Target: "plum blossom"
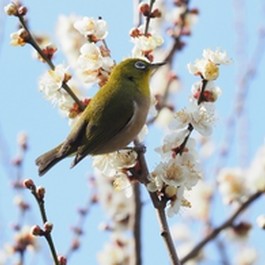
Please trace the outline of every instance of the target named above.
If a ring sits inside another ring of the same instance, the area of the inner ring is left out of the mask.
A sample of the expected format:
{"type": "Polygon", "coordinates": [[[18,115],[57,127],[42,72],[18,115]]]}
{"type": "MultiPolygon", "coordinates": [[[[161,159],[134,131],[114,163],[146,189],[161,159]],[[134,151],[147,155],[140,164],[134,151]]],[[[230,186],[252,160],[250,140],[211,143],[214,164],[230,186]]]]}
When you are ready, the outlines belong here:
{"type": "Polygon", "coordinates": [[[97,41],[105,39],[108,33],[107,28],[107,24],[105,20],[101,19],[97,19],[86,17],[81,18],[83,19],[78,20],[74,23],[74,27],[84,36],[90,40],[92,42],[97,42],[97,41]]]}
{"type": "Polygon", "coordinates": [[[74,24],[80,17],[73,15],[66,16],[64,15],[60,15],[57,22],[56,29],[56,34],[60,43],[60,45],[62,50],[66,56],[70,65],[74,66],[77,59],[79,55],[79,51],[82,45],[87,41],[85,37],[82,35],[80,33],[74,26],[74,24]]]}
{"type": "Polygon", "coordinates": [[[249,189],[253,192],[260,191],[264,191],[265,189],[265,145],[263,145],[257,152],[253,160],[250,165],[249,169],[247,171],[247,181],[249,189]]]}
{"type": "MultiPolygon", "coordinates": [[[[71,76],[67,70],[67,68],[60,64],[56,66],[54,70],[50,70],[42,75],[39,82],[39,89],[43,94],[46,99],[50,101],[53,105],[58,107],[61,112],[66,116],[69,116],[71,108],[72,108],[74,104],[74,100],[72,98],[62,87],[63,83],[65,82],[69,82],[71,77],[71,76]]],[[[75,90],[76,95],[81,93],[77,90],[75,90]]]]}
{"type": "Polygon", "coordinates": [[[227,53],[218,49],[215,51],[213,51],[209,49],[205,49],[204,51],[203,49],[203,58],[199,59],[196,60],[193,64],[191,63],[188,64],[188,69],[191,74],[195,75],[199,75],[204,79],[209,81],[217,79],[219,75],[219,65],[222,64],[227,64],[231,63],[231,59],[228,57],[227,53]]]}
{"type": "Polygon", "coordinates": [[[132,240],[126,238],[121,234],[116,232],[112,234],[110,242],[106,243],[103,249],[98,255],[98,264],[103,265],[108,265],[125,264],[129,264],[129,261],[131,256],[132,240]]]}
{"type": "Polygon", "coordinates": [[[238,201],[242,201],[246,196],[248,193],[248,188],[246,185],[245,177],[245,173],[242,169],[238,168],[225,168],[220,171],[218,178],[219,189],[222,195],[224,203],[227,204],[238,201]]]}
{"type": "Polygon", "coordinates": [[[16,32],[10,34],[10,40],[11,38],[10,44],[14,46],[23,46],[27,43],[26,41],[28,34],[25,30],[25,29],[22,28],[20,29],[16,32]]]}
{"type": "Polygon", "coordinates": [[[148,34],[144,34],[144,27],[143,25],[135,29],[134,28],[131,32],[131,39],[134,44],[134,47],[132,51],[132,57],[141,58],[147,59],[151,61],[153,60],[152,52],[163,44],[164,41],[162,37],[150,28],[149,29],[148,34]]]}
{"type": "Polygon", "coordinates": [[[111,70],[114,65],[114,61],[107,55],[103,54],[102,49],[99,47],[94,43],[86,43],[81,47],[80,51],[80,55],[77,60],[76,65],[76,67],[77,71],[84,83],[90,83],[97,82],[98,79],[100,75],[105,75],[106,79],[109,74],[111,70]]]}
{"type": "Polygon", "coordinates": [[[120,150],[116,152],[111,153],[102,155],[93,156],[93,167],[97,168],[97,169],[105,175],[110,176],[115,176],[116,174],[124,169],[128,169],[134,167],[137,161],[137,154],[135,151],[131,150],[127,150],[123,149],[125,150],[120,150]]]}

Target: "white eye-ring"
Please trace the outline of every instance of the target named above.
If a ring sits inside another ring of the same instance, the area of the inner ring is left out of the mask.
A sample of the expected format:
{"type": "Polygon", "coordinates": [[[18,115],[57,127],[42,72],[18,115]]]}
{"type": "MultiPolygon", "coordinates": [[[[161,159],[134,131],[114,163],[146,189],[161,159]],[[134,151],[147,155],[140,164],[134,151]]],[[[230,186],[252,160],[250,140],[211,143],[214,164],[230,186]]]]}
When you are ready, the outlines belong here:
{"type": "Polygon", "coordinates": [[[135,63],[135,67],[138,69],[142,70],[146,69],[146,65],[147,66],[144,62],[140,61],[138,61],[135,63]]]}

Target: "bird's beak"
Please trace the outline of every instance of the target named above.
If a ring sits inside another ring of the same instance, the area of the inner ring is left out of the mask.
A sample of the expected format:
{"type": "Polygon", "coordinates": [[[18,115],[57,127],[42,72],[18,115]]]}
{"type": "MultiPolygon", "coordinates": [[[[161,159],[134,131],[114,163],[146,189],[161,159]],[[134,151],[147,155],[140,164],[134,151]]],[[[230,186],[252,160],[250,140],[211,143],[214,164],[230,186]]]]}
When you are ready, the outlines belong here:
{"type": "Polygon", "coordinates": [[[151,64],[151,68],[154,69],[155,69],[166,64],[166,62],[158,62],[160,63],[155,63],[151,64]]]}

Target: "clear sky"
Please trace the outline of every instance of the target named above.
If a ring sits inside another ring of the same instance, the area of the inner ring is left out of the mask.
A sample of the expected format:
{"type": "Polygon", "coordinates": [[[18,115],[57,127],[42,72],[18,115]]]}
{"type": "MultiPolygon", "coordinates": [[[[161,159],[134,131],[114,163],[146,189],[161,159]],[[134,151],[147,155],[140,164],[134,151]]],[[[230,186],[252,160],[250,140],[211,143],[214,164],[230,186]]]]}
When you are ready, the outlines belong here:
{"type": "MultiPolygon", "coordinates": [[[[43,185],[47,190],[47,209],[48,215],[55,226],[54,237],[59,252],[64,253],[72,237],[69,227],[77,221],[76,208],[85,204],[90,192],[87,183],[87,177],[92,171],[89,158],[85,160],[76,168],[69,170],[70,160],[65,160],[59,164],[43,178],[39,179],[34,161],[37,156],[59,143],[67,134],[69,127],[66,120],[44,99],[38,90],[38,78],[48,67],[32,58],[32,50],[27,46],[20,48],[9,46],[9,35],[17,29],[17,20],[12,17],[5,17],[1,7],[0,20],[0,145],[1,164],[5,158],[13,158],[17,151],[16,139],[19,132],[23,131],[27,133],[29,138],[29,148],[23,170],[25,176],[34,179],[38,185],[43,185]]],[[[183,51],[177,55],[175,62],[175,70],[181,79],[182,89],[179,93],[178,106],[184,106],[188,99],[190,87],[195,80],[187,71],[186,64],[200,57],[204,48],[220,48],[226,50],[233,60],[233,64],[222,68],[218,84],[222,89],[222,96],[217,104],[218,120],[214,128],[215,132],[213,136],[217,145],[222,142],[225,136],[227,119],[234,107],[238,82],[237,77],[246,71],[246,67],[257,46],[260,27],[265,26],[263,1],[233,1],[203,0],[201,1],[191,1],[191,6],[198,8],[200,13],[198,21],[194,27],[192,36],[185,40],[187,45],[183,51]],[[237,23],[241,16],[245,18],[242,25],[237,23]]],[[[107,40],[113,58],[117,61],[130,55],[133,46],[129,37],[129,32],[133,25],[133,1],[115,0],[116,1],[100,0],[53,1],[49,0],[44,2],[25,0],[23,3],[29,8],[28,18],[30,26],[35,32],[49,34],[56,44],[55,26],[59,15],[76,14],[82,16],[102,17],[109,23],[109,34],[107,40]]],[[[265,65],[263,57],[264,53],[260,52],[257,57],[261,60],[254,80],[250,82],[245,107],[243,127],[238,128],[233,134],[232,154],[226,163],[235,166],[249,163],[259,146],[264,143],[265,124],[264,119],[264,89],[265,77],[264,73],[265,65]],[[242,151],[245,158],[241,159],[242,151]]],[[[159,264],[167,264],[166,252],[160,238],[154,212],[145,193],[144,198],[147,202],[143,218],[144,265],[159,264]]],[[[81,250],[70,259],[70,264],[96,264],[95,254],[102,246],[106,235],[97,229],[99,224],[102,220],[102,209],[94,207],[88,217],[85,235],[81,250]]],[[[18,217],[12,202],[14,193],[10,187],[10,180],[7,176],[7,166],[0,165],[0,245],[11,236],[8,230],[10,221],[18,217]]],[[[148,155],[151,169],[159,159],[153,150],[157,145],[157,138],[162,139],[162,132],[157,128],[153,128],[147,137],[148,155]]],[[[33,218],[28,223],[40,223],[40,218],[38,212],[34,211],[33,218]]],[[[56,63],[66,62],[62,54],[56,58],[56,63]]],[[[170,222],[181,221],[182,217],[181,213],[170,222]]],[[[208,172],[213,172],[215,159],[208,172]]],[[[30,196],[33,208],[37,208],[30,196]]],[[[37,264],[42,265],[42,261],[40,257],[37,264]]],[[[1,6],[6,2],[1,0],[1,6]]],[[[262,212],[257,207],[256,212],[262,212]]]]}

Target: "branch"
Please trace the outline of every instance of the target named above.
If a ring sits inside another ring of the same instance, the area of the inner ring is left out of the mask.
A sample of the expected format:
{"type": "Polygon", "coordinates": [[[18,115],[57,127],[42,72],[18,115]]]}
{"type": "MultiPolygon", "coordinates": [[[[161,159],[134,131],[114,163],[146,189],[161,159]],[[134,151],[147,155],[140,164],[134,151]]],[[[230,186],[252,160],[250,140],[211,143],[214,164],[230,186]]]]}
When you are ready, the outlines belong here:
{"type": "Polygon", "coordinates": [[[145,26],[144,35],[147,36],[148,34],[149,27],[151,19],[151,15],[153,6],[155,2],[155,0],[150,0],[150,4],[149,5],[150,7],[148,16],[146,18],[146,22],[145,26]]]}
{"type": "MultiPolygon", "coordinates": [[[[170,232],[165,213],[166,200],[160,200],[157,194],[152,192],[149,192],[150,197],[154,206],[157,216],[160,227],[160,232],[163,239],[170,258],[171,264],[174,265],[181,265],[180,261],[176,252],[176,249],[174,245],[172,237],[170,232]]],[[[143,152],[138,152],[138,157],[140,165],[141,172],[140,172],[138,180],[146,186],[149,183],[148,178],[149,172],[144,154],[143,152]]],[[[134,144],[136,148],[140,146],[139,142],[135,140],[134,144]]]]}
{"type": "Polygon", "coordinates": [[[224,230],[232,226],[237,217],[255,201],[265,192],[263,191],[258,191],[249,197],[245,202],[241,204],[235,212],[225,221],[219,226],[214,229],[200,242],[185,256],[180,260],[183,264],[187,262],[189,260],[197,256],[199,252],[203,247],[214,239],[224,230]]]}
{"type": "Polygon", "coordinates": [[[45,193],[45,189],[41,187],[37,188],[32,180],[28,179],[24,181],[24,186],[31,191],[32,194],[36,200],[37,204],[38,204],[41,215],[42,220],[44,227],[47,223],[49,226],[49,229],[41,230],[38,226],[36,227],[38,231],[39,232],[34,235],[44,236],[47,242],[51,252],[54,262],[55,265],[60,265],[60,264],[58,260],[56,249],[51,235],[52,225],[48,223],[48,220],[45,208],[44,197],[45,193]]]}
{"type": "Polygon", "coordinates": [[[142,257],[141,253],[142,251],[141,232],[141,225],[142,209],[141,192],[140,187],[140,183],[137,182],[133,184],[134,204],[134,209],[133,222],[132,226],[133,226],[134,249],[134,253],[132,256],[131,265],[141,265],[142,263],[142,257]]]}
{"type": "MultiPolygon", "coordinates": [[[[32,46],[38,53],[44,61],[48,64],[52,71],[53,70],[55,69],[55,66],[51,60],[43,51],[40,47],[35,39],[31,33],[26,23],[23,15],[18,14],[17,16],[19,20],[22,27],[24,28],[28,35],[27,36],[26,42],[32,46]]],[[[85,108],[84,104],[82,103],[72,90],[68,85],[67,82],[63,81],[62,86],[63,89],[68,93],[78,106],[81,109],[79,110],[84,110],[85,108]]]]}

